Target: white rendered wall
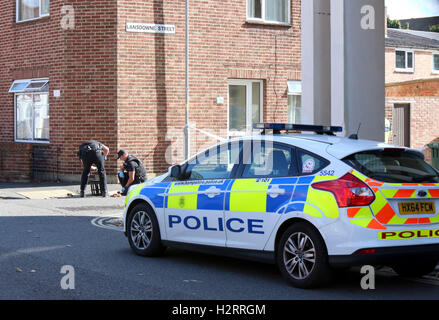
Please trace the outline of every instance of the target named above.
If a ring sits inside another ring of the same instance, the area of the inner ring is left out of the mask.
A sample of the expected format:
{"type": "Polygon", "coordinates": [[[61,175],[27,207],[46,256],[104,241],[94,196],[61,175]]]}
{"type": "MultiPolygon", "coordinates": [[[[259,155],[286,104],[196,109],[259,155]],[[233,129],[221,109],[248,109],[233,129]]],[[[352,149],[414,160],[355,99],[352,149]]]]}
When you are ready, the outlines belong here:
{"type": "Polygon", "coordinates": [[[302,49],[303,113],[302,123],[342,125],[344,129],[344,135],[348,136],[356,132],[361,122],[360,138],[380,141],[384,141],[385,67],[384,53],[385,49],[384,36],[384,0],[312,0],[302,2],[302,49]],[[324,12],[330,10],[330,16],[325,17],[324,12]]]}

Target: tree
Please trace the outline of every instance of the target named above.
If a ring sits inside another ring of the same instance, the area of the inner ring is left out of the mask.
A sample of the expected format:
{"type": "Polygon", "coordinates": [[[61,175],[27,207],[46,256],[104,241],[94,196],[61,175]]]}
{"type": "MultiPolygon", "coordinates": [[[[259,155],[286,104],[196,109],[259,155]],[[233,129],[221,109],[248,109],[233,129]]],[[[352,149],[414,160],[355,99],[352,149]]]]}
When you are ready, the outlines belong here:
{"type": "Polygon", "coordinates": [[[439,34],[439,23],[438,25],[434,25],[429,27],[430,31],[433,32],[438,32],[439,34]]]}
{"type": "Polygon", "coordinates": [[[404,25],[404,29],[409,30],[410,29],[410,25],[409,22],[406,22],[405,27],[404,25]]]}
{"type": "Polygon", "coordinates": [[[388,28],[402,29],[401,28],[402,26],[400,21],[398,20],[393,20],[389,18],[391,17],[387,17],[387,24],[388,28]]]}

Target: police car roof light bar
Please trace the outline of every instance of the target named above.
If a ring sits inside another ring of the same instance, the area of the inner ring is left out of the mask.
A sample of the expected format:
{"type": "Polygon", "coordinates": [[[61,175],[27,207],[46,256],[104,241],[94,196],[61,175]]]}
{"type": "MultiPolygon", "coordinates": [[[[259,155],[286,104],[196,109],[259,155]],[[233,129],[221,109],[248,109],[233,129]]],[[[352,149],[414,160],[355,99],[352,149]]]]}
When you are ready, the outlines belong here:
{"type": "Polygon", "coordinates": [[[292,131],[311,132],[315,132],[316,134],[325,135],[323,134],[330,135],[335,135],[335,133],[343,131],[343,128],[338,126],[329,126],[307,125],[298,124],[278,123],[257,123],[253,125],[254,129],[258,129],[262,130],[262,134],[265,134],[267,130],[272,130],[274,134],[280,134],[281,131],[292,131]]]}

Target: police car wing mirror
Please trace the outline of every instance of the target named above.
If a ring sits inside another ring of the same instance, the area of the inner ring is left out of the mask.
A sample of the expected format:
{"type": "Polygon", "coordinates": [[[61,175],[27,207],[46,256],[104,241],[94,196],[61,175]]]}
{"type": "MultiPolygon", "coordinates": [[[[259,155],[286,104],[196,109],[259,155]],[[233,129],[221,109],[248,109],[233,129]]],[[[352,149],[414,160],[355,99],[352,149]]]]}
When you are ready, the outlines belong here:
{"type": "Polygon", "coordinates": [[[180,179],[182,175],[182,167],[180,165],[176,165],[171,167],[170,174],[171,177],[176,179],[180,179]]]}

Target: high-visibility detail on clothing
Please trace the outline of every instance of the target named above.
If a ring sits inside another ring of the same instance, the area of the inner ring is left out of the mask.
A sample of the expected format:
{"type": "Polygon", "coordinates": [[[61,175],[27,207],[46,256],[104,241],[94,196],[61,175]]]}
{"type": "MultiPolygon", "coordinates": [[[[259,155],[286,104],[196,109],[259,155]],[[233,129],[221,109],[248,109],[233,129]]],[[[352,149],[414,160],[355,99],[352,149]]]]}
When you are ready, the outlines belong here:
{"type": "Polygon", "coordinates": [[[197,208],[198,195],[197,193],[200,186],[195,184],[193,185],[177,185],[174,182],[168,191],[167,208],[172,209],[181,209],[196,210],[197,208]]]}

